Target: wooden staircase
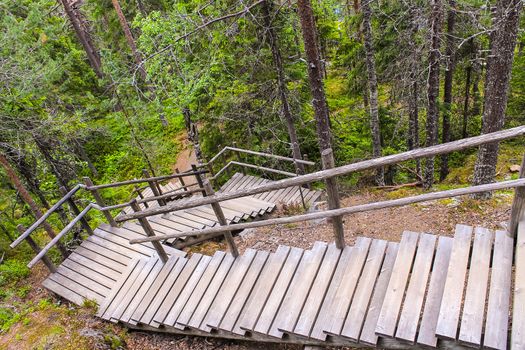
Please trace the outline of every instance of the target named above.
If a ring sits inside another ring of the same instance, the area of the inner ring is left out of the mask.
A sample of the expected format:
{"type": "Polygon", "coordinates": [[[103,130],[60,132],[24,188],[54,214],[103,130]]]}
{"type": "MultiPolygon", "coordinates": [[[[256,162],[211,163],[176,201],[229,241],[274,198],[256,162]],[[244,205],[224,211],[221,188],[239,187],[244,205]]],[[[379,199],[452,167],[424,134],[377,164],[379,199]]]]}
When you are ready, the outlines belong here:
{"type": "MultiPolygon", "coordinates": [[[[310,251],[281,245],[275,252],[247,250],[239,258],[218,250],[213,256],[197,254],[187,257],[172,251],[170,259],[164,265],[149,247],[149,254],[142,254],[130,259],[119,275],[112,277],[113,284],[99,300],[98,316],[113,322],[119,322],[131,328],[182,334],[317,345],[376,346],[387,348],[403,348],[410,345],[445,348],[480,347],[507,350],[512,272],[513,239],[503,231],[493,231],[458,224],[454,238],[405,231],[399,243],[359,236],[354,246],[348,246],[341,250],[330,244],[316,242],[310,251]],[[491,266],[491,261],[498,261],[497,265],[491,266]]],[[[523,325],[523,295],[514,311],[513,323],[523,325]]],[[[523,349],[523,338],[513,338],[514,349],[523,349]]],[[[515,276],[517,285],[523,284],[523,271],[515,276]]],[[[525,248],[519,245],[517,255],[523,259],[525,248]]],[[[525,232],[522,228],[519,239],[524,240],[525,232]]],[[[77,302],[62,293],[58,294],[77,302]]]]}

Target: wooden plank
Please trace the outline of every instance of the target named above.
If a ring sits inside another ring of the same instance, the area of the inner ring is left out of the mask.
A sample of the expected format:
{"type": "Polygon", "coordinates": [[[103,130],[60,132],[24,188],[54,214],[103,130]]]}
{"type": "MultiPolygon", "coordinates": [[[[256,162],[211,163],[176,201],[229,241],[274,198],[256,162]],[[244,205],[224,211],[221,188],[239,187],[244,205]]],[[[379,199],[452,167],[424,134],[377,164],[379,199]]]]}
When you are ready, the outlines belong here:
{"type": "Polygon", "coordinates": [[[199,263],[203,256],[200,254],[193,254],[184,267],[176,281],[168,292],[166,297],[162,303],[159,307],[158,310],[153,319],[155,323],[162,324],[169,311],[175,302],[178,298],[181,292],[188,282],[199,263]]]}
{"type": "Polygon", "coordinates": [[[142,317],[140,323],[154,327],[158,328],[160,325],[159,323],[154,321],[154,317],[157,312],[167,296],[172,287],[178,279],[183,269],[188,262],[188,259],[181,258],[175,265],[168,276],[164,280],[162,284],[158,290],[154,298],[146,311],[142,317]]]}
{"type": "Polygon", "coordinates": [[[506,231],[496,231],[491,275],[490,286],[483,344],[484,348],[503,350],[507,348],[510,300],[512,276],[513,238],[506,231]]]}
{"type": "Polygon", "coordinates": [[[201,278],[212,258],[208,256],[203,256],[198,265],[195,269],[191,277],[186,284],[181,292],[179,296],[171,308],[168,312],[167,316],[162,320],[156,314],[156,321],[161,324],[169,326],[173,326],[175,324],[180,313],[188,301],[194,290],[197,284],[201,278]]]}
{"type": "Polygon", "coordinates": [[[125,293],[121,300],[119,302],[117,306],[110,315],[110,321],[116,322],[120,321],[121,317],[129,306],[134,297],[139,291],[149,275],[155,266],[159,261],[159,257],[155,256],[151,258],[149,258],[141,270],[138,274],[135,280],[125,293]]]}
{"type": "Polygon", "coordinates": [[[157,297],[158,292],[164,283],[165,279],[171,274],[171,272],[177,263],[179,258],[177,257],[172,257],[162,266],[161,270],[156,277],[154,281],[141,302],[133,313],[131,317],[128,322],[131,324],[136,325],[140,322],[145,313],[149,308],[154,299],[157,297]]]}
{"type": "Polygon", "coordinates": [[[68,261],[69,262],[73,262],[83,266],[97,272],[102,275],[108,279],[108,284],[110,280],[113,286],[116,280],[120,277],[121,273],[114,270],[93,260],[87,258],[81,255],[74,251],[64,262],[68,261]]]}
{"type": "Polygon", "coordinates": [[[70,269],[63,265],[60,265],[55,273],[61,275],[78,284],[84,288],[96,293],[100,296],[98,299],[106,297],[111,289],[95,281],[89,277],[85,276],[74,270],[70,269]]]}
{"type": "Polygon", "coordinates": [[[360,278],[372,240],[368,237],[364,237],[354,246],[354,250],[351,258],[338,289],[334,296],[333,302],[330,308],[331,308],[332,317],[330,322],[326,325],[324,330],[327,334],[340,335],[352,301],[354,293],[360,278]]]}
{"type": "Polygon", "coordinates": [[[102,303],[105,297],[87,288],[75,281],[63,275],[56,273],[52,273],[48,278],[72,291],[81,296],[85,299],[94,301],[98,304],[102,303]]]}
{"type": "Polygon", "coordinates": [[[205,328],[206,331],[211,331],[212,328],[216,329],[230,306],[232,302],[238,302],[238,300],[233,300],[248,271],[256,254],[256,250],[251,249],[247,249],[244,254],[236,259],[228,274],[209,309],[202,323],[201,329],[205,328]]]}
{"type": "Polygon", "coordinates": [[[270,294],[253,330],[255,332],[263,334],[267,334],[269,331],[283,298],[287,291],[299,263],[303,256],[303,250],[298,248],[292,248],[288,257],[270,294]]]}
{"type": "Polygon", "coordinates": [[[391,278],[389,282],[381,311],[376,328],[376,333],[383,336],[390,337],[394,336],[395,331],[403,298],[411,269],[419,237],[419,233],[405,231],[402,237],[397,257],[393,269],[391,278]]]}
{"type": "Polygon", "coordinates": [[[243,281],[234,297],[234,302],[231,303],[226,312],[223,318],[218,326],[210,322],[207,324],[211,327],[218,328],[225,331],[231,332],[240,316],[242,310],[246,304],[250,295],[255,292],[254,288],[259,276],[267,261],[270,254],[264,251],[257,251],[256,255],[243,281]]]}
{"type": "Polygon", "coordinates": [[[49,278],[45,279],[41,285],[47,289],[63,298],[80,306],[84,305],[85,298],[77,293],[71,290],[49,278]]]}
{"type": "Polygon", "coordinates": [[[390,279],[392,275],[393,268],[397,255],[399,247],[399,244],[394,242],[388,242],[385,258],[382,265],[380,274],[376,282],[374,289],[374,291],[363,326],[360,337],[359,342],[365,344],[369,344],[373,346],[376,346],[378,340],[378,336],[375,332],[377,323],[390,279]]]}
{"type": "Polygon", "coordinates": [[[229,190],[228,192],[235,192],[239,190],[244,188],[243,185],[245,183],[250,180],[248,176],[243,175],[229,190]]]}
{"type": "Polygon", "coordinates": [[[342,252],[342,250],[338,249],[334,243],[331,243],[328,247],[321,265],[306,299],[302,309],[295,319],[292,326],[288,327],[282,327],[281,330],[288,333],[292,333],[299,332],[300,334],[309,333],[316,319],[326,294],[342,252]]]}
{"type": "Polygon", "coordinates": [[[154,249],[141,244],[137,244],[131,245],[128,240],[133,238],[129,236],[127,240],[111,233],[103,230],[99,228],[97,228],[92,232],[96,235],[103,239],[119,245],[123,247],[131,250],[137,253],[137,254],[141,254],[146,256],[150,256],[155,253],[154,249]]]}
{"type": "Polygon", "coordinates": [[[190,320],[194,312],[198,306],[202,298],[216,273],[223,260],[225,259],[226,255],[223,251],[217,251],[208,265],[206,269],[186,304],[179,315],[175,324],[172,326],[179,329],[185,329],[187,324],[190,320]]]}
{"type": "Polygon", "coordinates": [[[221,188],[223,192],[232,192],[232,191],[237,184],[237,183],[243,179],[243,175],[240,173],[235,173],[232,177],[233,181],[226,187],[221,188]]]}
{"type": "Polygon", "coordinates": [[[341,333],[342,336],[356,342],[358,341],[365,318],[370,302],[375,284],[379,274],[381,266],[383,262],[387,245],[387,241],[374,239],[371,244],[368,256],[358,285],[356,289],[354,297],[341,333]]]}
{"type": "Polygon", "coordinates": [[[208,329],[207,325],[203,324],[206,315],[225,280],[233,264],[236,259],[230,254],[226,254],[226,255],[205,292],[191,318],[186,325],[191,328],[204,330],[208,329]]]}
{"type": "MultiPolygon", "coordinates": [[[[346,246],[342,252],[334,273],[323,301],[321,303],[320,309],[316,319],[312,320],[300,319],[294,330],[294,334],[315,339],[325,341],[327,336],[323,330],[330,321],[332,316],[331,311],[331,307],[338,289],[343,279],[344,274],[352,258],[352,255],[355,251],[354,247],[346,246]]],[[[361,244],[362,237],[358,237],[356,244],[361,244]]]]}
{"type": "MultiPolygon", "coordinates": [[[[305,255],[299,265],[274,321],[269,331],[269,335],[281,338],[283,337],[283,332],[292,332],[302,311],[306,301],[312,289],[315,280],[326,254],[329,254],[329,258],[333,261],[329,264],[333,267],[339,256],[339,251],[334,244],[330,245],[330,251],[328,252],[328,244],[321,242],[316,242],[309,256],[305,255]]],[[[322,300],[321,295],[316,295],[317,301],[322,300]]]]}
{"type": "Polygon", "coordinates": [[[129,323],[134,313],[142,302],[158,276],[162,269],[164,265],[161,260],[157,258],[156,260],[157,262],[144,281],[144,282],[140,288],[134,296],[132,300],[129,304],[126,310],[120,318],[121,321],[125,323],[129,323]]]}
{"type": "Polygon", "coordinates": [[[125,282],[121,286],[111,300],[104,313],[100,313],[100,317],[106,320],[110,320],[111,316],[115,310],[119,307],[121,302],[129,292],[131,288],[140,274],[147,263],[148,259],[140,258],[135,266],[135,267],[127,277],[125,282]]]}
{"type": "Polygon", "coordinates": [[[423,304],[424,299],[431,267],[434,255],[434,251],[436,243],[436,236],[431,234],[421,234],[418,245],[416,257],[405,297],[405,301],[399,319],[396,334],[396,338],[408,341],[414,343],[416,338],[416,334],[423,304]]]}
{"type": "Polygon", "coordinates": [[[450,258],[453,244],[453,238],[442,236],[439,239],[428,289],[418,334],[417,343],[433,347],[437,347],[437,338],[435,332],[439,315],[439,310],[441,305],[450,258]]]}
{"type": "Polygon", "coordinates": [[[239,180],[240,178],[240,174],[238,173],[234,173],[232,177],[231,177],[225,182],[217,192],[228,192],[228,189],[234,182],[239,180]]]}
{"type": "Polygon", "coordinates": [[[459,341],[470,345],[481,346],[481,341],[487,291],[489,279],[489,271],[493,238],[493,234],[490,230],[480,227],[476,227],[474,231],[475,235],[468,279],[459,334],[459,341]]]}
{"type": "MultiPolygon", "coordinates": [[[[100,237],[101,236],[93,235],[87,238],[85,242],[95,244],[108,250],[113,254],[117,254],[121,256],[121,258],[132,259],[130,258],[148,256],[148,255],[140,253],[128,248],[112,242],[100,237]]],[[[151,254],[154,254],[153,250],[151,254]]],[[[121,260],[124,261],[126,260],[121,260]]]]}
{"type": "Polygon", "coordinates": [[[244,335],[246,329],[251,330],[254,328],[261,312],[265,305],[267,300],[271,293],[291,250],[290,247],[284,246],[279,246],[276,251],[268,259],[254,287],[253,292],[249,297],[239,316],[238,321],[232,330],[234,334],[244,335]]]}
{"type": "Polygon", "coordinates": [[[470,250],[472,231],[472,227],[463,225],[457,225],[449,265],[445,286],[436,329],[436,336],[449,339],[456,339],[457,331],[459,324],[459,320],[464,287],[470,250]]]}
{"type": "Polygon", "coordinates": [[[90,261],[93,261],[102,265],[109,269],[114,271],[117,275],[117,279],[119,278],[122,272],[126,267],[127,265],[113,260],[106,257],[98,254],[98,253],[86,248],[82,245],[75,249],[74,253],[77,254],[90,261]]]}
{"type": "Polygon", "coordinates": [[[60,266],[67,268],[85,277],[102,286],[107,289],[111,289],[115,284],[116,280],[109,278],[102,274],[83,265],[76,262],[68,257],[60,266]]]}
{"type": "MultiPolygon", "coordinates": [[[[91,236],[81,244],[82,247],[90,250],[95,253],[105,257],[115,262],[125,266],[128,264],[131,259],[132,258],[120,253],[112,251],[113,250],[108,249],[104,246],[99,245],[92,242],[91,240],[91,236]]],[[[140,255],[136,255],[135,257],[140,257],[140,255]]]]}
{"type": "Polygon", "coordinates": [[[525,348],[525,266],[525,222],[521,220],[518,224],[518,229],[516,245],[515,264],[514,298],[513,299],[512,329],[511,338],[511,349],[516,350],[525,348]]]}
{"type": "Polygon", "coordinates": [[[189,228],[186,230],[197,229],[201,229],[207,226],[211,220],[203,218],[190,214],[183,210],[177,211],[164,215],[163,218],[167,220],[171,221],[184,226],[186,226],[189,228]]]}

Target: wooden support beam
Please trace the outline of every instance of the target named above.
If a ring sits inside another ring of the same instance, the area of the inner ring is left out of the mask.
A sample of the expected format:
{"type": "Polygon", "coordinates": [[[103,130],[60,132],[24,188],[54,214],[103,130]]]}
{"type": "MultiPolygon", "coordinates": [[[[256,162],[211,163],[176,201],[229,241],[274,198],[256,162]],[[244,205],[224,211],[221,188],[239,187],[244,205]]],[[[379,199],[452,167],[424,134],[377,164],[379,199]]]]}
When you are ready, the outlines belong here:
{"type": "MultiPolygon", "coordinates": [[[[203,189],[203,191],[202,193],[205,198],[207,195],[207,193],[204,187],[204,185],[202,177],[201,178],[200,174],[195,174],[195,177],[197,182],[199,186],[199,188],[203,189]]],[[[194,172],[196,171],[197,167],[195,164],[192,164],[191,166],[194,172]]]]}
{"type": "MultiPolygon", "coordinates": [[[[185,181],[183,177],[179,177],[179,180],[181,184],[183,189],[185,190],[183,191],[185,191],[189,190],[187,189],[185,181]]],[[[175,172],[176,174],[180,174],[180,172],[178,168],[175,168],[175,172]]]]}
{"type": "MultiPolygon", "coordinates": [[[[145,199],[145,198],[143,194],[142,195],[142,191],[138,185],[135,185],[134,188],[135,191],[142,201],[143,200],[145,199]]],[[[145,208],[149,208],[149,206],[147,202],[143,202],[145,208]]]]}
{"type": "MultiPolygon", "coordinates": [[[[327,196],[328,198],[328,206],[330,210],[336,209],[340,209],[340,201],[338,188],[336,179],[333,177],[325,179],[327,196]]],[[[345,245],[343,221],[341,215],[336,217],[332,217],[331,219],[333,227],[336,245],[338,249],[343,249],[345,245]]],[[[324,150],[321,154],[323,169],[326,170],[331,169],[335,167],[335,163],[333,154],[333,150],[330,148],[324,150]]]]}
{"type": "MultiPolygon", "coordinates": [[[[89,191],[90,191],[96,202],[100,207],[106,207],[105,203],[97,188],[93,188],[94,185],[92,181],[89,177],[84,177],[83,180],[89,191]]],[[[116,227],[117,227],[117,224],[109,211],[103,211],[103,213],[106,219],[111,226],[116,227]]]]}
{"type": "MultiPolygon", "coordinates": [[[[224,236],[229,248],[231,254],[235,257],[239,256],[239,253],[233,238],[231,231],[224,232],[224,236]]],[[[228,224],[224,214],[221,207],[219,203],[212,203],[211,205],[219,222],[221,226],[228,226],[228,224]]],[[[205,180],[204,185],[205,192],[209,195],[213,195],[214,193],[213,189],[210,184],[208,180],[205,180]]]]}
{"type": "MultiPolygon", "coordinates": [[[[158,197],[162,195],[157,182],[155,181],[157,180],[151,180],[151,179],[147,181],[155,197],[158,197]]],[[[161,198],[157,200],[157,201],[160,206],[165,206],[166,204],[165,199],[161,198]]],[[[142,170],[144,178],[149,178],[149,172],[145,169],[142,170]]]]}
{"type": "MultiPolygon", "coordinates": [[[[81,225],[88,235],[93,235],[93,231],[90,226],[89,223],[85,217],[82,217],[80,220],[81,225]]],[[[69,205],[71,209],[75,215],[76,216],[80,215],[81,212],[74,201],[72,197],[69,197],[67,200],[69,205]]],[[[63,186],[59,188],[60,192],[63,196],[66,196],[68,192],[66,188],[63,186]]]]}
{"type": "MultiPolygon", "coordinates": [[[[508,232],[514,237],[516,237],[518,224],[522,218],[524,213],[525,207],[524,205],[525,201],[525,187],[517,187],[515,191],[511,212],[510,219],[508,226],[508,232]]],[[[519,174],[519,178],[525,178],[525,154],[524,154],[521,165],[519,174]]]]}
{"type": "MultiPolygon", "coordinates": [[[[163,247],[161,243],[157,241],[152,242],[153,246],[163,263],[166,263],[168,260],[168,256],[163,247]]],[[[149,222],[146,218],[140,218],[138,220],[145,232],[148,237],[156,237],[155,233],[149,222]]],[[[137,199],[133,199],[130,203],[131,208],[136,212],[142,211],[141,209],[136,200],[137,199]]]]}
{"type": "MultiPolygon", "coordinates": [[[[25,238],[27,239],[26,240],[29,245],[37,255],[41,252],[41,248],[38,245],[32,238],[33,237],[29,236],[25,238]]],[[[56,272],[56,268],[55,266],[47,255],[42,258],[42,262],[44,263],[51,273],[52,273],[56,272]]],[[[26,231],[26,228],[21,224],[17,226],[17,230],[22,234],[26,231]]]]}

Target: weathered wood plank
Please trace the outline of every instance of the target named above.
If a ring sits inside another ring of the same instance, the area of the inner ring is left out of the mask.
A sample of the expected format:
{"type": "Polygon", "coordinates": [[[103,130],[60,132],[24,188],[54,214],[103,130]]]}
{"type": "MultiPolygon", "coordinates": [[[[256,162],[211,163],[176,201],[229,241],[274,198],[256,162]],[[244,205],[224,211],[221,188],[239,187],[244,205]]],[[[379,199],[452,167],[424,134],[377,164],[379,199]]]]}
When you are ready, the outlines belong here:
{"type": "Polygon", "coordinates": [[[255,327],[256,323],[279,276],[291,250],[291,248],[284,246],[279,246],[276,251],[270,256],[259,277],[253,290],[239,316],[239,319],[233,329],[233,333],[241,335],[245,335],[245,330],[251,330],[255,327]]]}
{"type": "Polygon", "coordinates": [[[399,243],[389,242],[387,248],[386,255],[381,268],[381,271],[374,288],[374,292],[370,303],[359,341],[360,343],[369,344],[375,346],[378,340],[378,336],[375,332],[376,327],[386,293],[390,278],[391,278],[394,265],[398,251],[399,243]]]}
{"type": "Polygon", "coordinates": [[[401,306],[406,287],[408,283],[408,278],[411,270],[419,236],[419,233],[405,231],[401,240],[398,253],[393,269],[391,278],[389,282],[381,311],[376,328],[376,333],[383,336],[390,337],[394,336],[401,306]]]}
{"type": "Polygon", "coordinates": [[[303,250],[298,248],[292,248],[278,278],[268,298],[253,330],[254,332],[264,334],[268,333],[285,294],[288,288],[299,263],[303,256],[303,250]]]}
{"type": "Polygon", "coordinates": [[[444,290],[445,284],[453,242],[453,238],[442,236],[439,239],[429,285],[418,336],[417,343],[428,346],[436,347],[438,339],[435,335],[440,308],[444,290]]]}
{"type": "MultiPolygon", "coordinates": [[[[323,341],[326,340],[327,334],[323,331],[330,322],[332,316],[331,311],[331,307],[338,289],[343,279],[343,277],[354,252],[355,252],[354,247],[346,246],[343,250],[332,279],[320,308],[319,313],[311,328],[309,325],[311,321],[307,320],[299,320],[294,333],[295,334],[323,341]]],[[[357,238],[356,245],[360,244],[362,237],[357,238]]]]}
{"type": "Polygon", "coordinates": [[[457,225],[450,259],[449,266],[442,299],[436,331],[436,336],[449,339],[456,339],[459,322],[460,312],[470,250],[472,231],[472,227],[463,225],[457,225]]]}
{"type": "Polygon", "coordinates": [[[436,241],[436,236],[431,234],[421,234],[418,245],[416,257],[405,297],[405,301],[399,319],[396,334],[396,338],[408,341],[414,343],[416,338],[416,334],[424,299],[433,258],[436,241]]]}
{"type": "Polygon", "coordinates": [[[362,276],[357,287],[350,309],[341,334],[343,337],[348,338],[356,342],[358,341],[365,318],[370,302],[375,284],[379,274],[381,266],[383,262],[387,245],[387,241],[373,239],[370,249],[363,271],[362,276]]]}
{"type": "Polygon", "coordinates": [[[525,266],[525,221],[520,221],[518,225],[518,230],[516,246],[515,263],[515,271],[514,294],[513,305],[512,324],[511,345],[511,349],[516,350],[525,348],[525,266]]]}
{"type": "Polygon", "coordinates": [[[208,265],[205,271],[194,290],[186,304],[179,315],[176,322],[173,326],[179,329],[184,329],[189,322],[194,312],[198,306],[209,285],[214,277],[218,269],[227,255],[221,251],[217,251],[214,255],[211,261],[208,265]]]}
{"type": "Polygon", "coordinates": [[[503,350],[507,348],[510,300],[511,295],[513,244],[513,239],[506,231],[496,231],[495,238],[492,268],[486,320],[483,344],[484,348],[503,350]]]}
{"type": "Polygon", "coordinates": [[[119,278],[121,273],[125,269],[127,265],[108,258],[104,256],[97,254],[98,253],[87,248],[83,244],[76,248],[74,253],[81,256],[89,261],[93,261],[100,264],[113,271],[117,274],[117,278],[119,278]]]}
{"type": "Polygon", "coordinates": [[[62,264],[69,267],[73,268],[79,270],[88,269],[95,272],[102,277],[98,281],[109,288],[113,286],[118,278],[119,278],[121,274],[105,266],[90,259],[86,258],[79,254],[74,251],[62,264]]]}
{"type": "Polygon", "coordinates": [[[228,274],[209,309],[203,321],[203,326],[200,327],[209,331],[213,328],[217,328],[218,326],[232,302],[239,302],[234,298],[246,274],[256,254],[256,251],[252,249],[247,249],[244,254],[236,259],[228,274]]]}
{"type": "MultiPolygon", "coordinates": [[[[326,243],[320,242],[316,242],[310,254],[305,254],[299,265],[287,291],[284,297],[268,334],[272,336],[282,338],[284,330],[291,332],[295,325],[314,282],[328,247],[326,243]]],[[[333,246],[331,252],[339,250],[333,246]]]]}
{"type": "Polygon", "coordinates": [[[484,228],[476,227],[474,231],[475,235],[472,251],[472,254],[468,279],[459,334],[459,341],[468,344],[480,347],[481,345],[482,329],[483,325],[487,291],[489,278],[489,268],[491,257],[491,253],[493,238],[493,232],[484,228]]]}
{"type": "Polygon", "coordinates": [[[46,289],[47,289],[68,300],[80,306],[82,306],[85,300],[85,298],[73,291],[69,289],[49,278],[45,279],[42,284],[46,289]]]}
{"type": "Polygon", "coordinates": [[[373,240],[367,237],[363,237],[354,247],[351,259],[344,274],[331,306],[331,322],[327,323],[324,330],[327,334],[336,335],[340,335],[349,309],[354,295],[355,290],[359,281],[363,268],[372,241],[373,240]]]}
{"type": "Polygon", "coordinates": [[[258,251],[247,273],[234,298],[234,302],[231,303],[219,325],[217,326],[211,323],[211,322],[207,324],[211,327],[218,328],[222,330],[231,332],[240,316],[242,310],[246,304],[250,295],[255,292],[254,288],[263,268],[268,260],[269,253],[264,251],[258,251]]]}
{"type": "Polygon", "coordinates": [[[336,247],[334,243],[331,243],[328,248],[325,256],[306,300],[303,308],[299,316],[295,321],[293,327],[289,327],[289,329],[282,328],[283,331],[290,333],[300,332],[299,334],[309,333],[318,315],[320,309],[323,302],[341,255],[343,251],[336,247]]]}
{"type": "Polygon", "coordinates": [[[164,319],[162,321],[158,314],[155,319],[159,324],[163,324],[169,326],[174,326],[180,313],[185,306],[193,292],[197,284],[201,278],[212,258],[208,256],[203,256],[199,264],[195,269],[191,277],[186,284],[175,302],[164,319]]]}

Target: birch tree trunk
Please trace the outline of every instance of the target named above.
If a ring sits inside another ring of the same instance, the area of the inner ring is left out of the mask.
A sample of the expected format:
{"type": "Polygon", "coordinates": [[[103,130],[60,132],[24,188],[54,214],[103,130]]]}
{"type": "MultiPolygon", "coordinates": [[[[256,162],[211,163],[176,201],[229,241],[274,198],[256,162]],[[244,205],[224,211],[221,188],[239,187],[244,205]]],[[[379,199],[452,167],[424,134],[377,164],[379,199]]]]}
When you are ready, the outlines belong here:
{"type": "Polygon", "coordinates": [[[329,116],[329,112],[324,89],[322,77],[322,64],[320,59],[316,36],[316,31],[313,13],[310,0],[297,0],[298,15],[300,19],[303,38],[307,62],[310,87],[312,95],[312,102],[314,109],[314,113],[316,121],[316,127],[321,154],[324,150],[330,149],[332,143],[329,116]]]}
{"type": "MultiPolygon", "coordinates": [[[[455,8],[456,4],[455,0],[448,0],[449,7],[447,17],[447,28],[446,49],[445,49],[448,62],[447,68],[445,73],[443,103],[444,101],[444,111],[442,117],[442,143],[448,143],[451,139],[450,120],[451,112],[453,79],[456,62],[456,52],[455,47],[456,43],[455,36],[455,27],[456,17],[455,8]]],[[[449,173],[448,160],[449,154],[445,154],[441,156],[440,177],[440,181],[443,181],[449,173]]]]}
{"type": "MultiPolygon", "coordinates": [[[[427,83],[427,96],[428,100],[427,109],[426,138],[426,147],[437,144],[438,138],[438,104],[440,76],[440,35],[442,27],[443,13],[442,4],[441,0],[432,0],[431,4],[430,19],[431,26],[430,31],[430,48],[428,61],[429,67],[429,71],[427,83]]],[[[424,184],[424,188],[430,188],[434,182],[434,157],[430,157],[426,159],[425,169],[424,184]]]]}
{"type": "MultiPolygon", "coordinates": [[[[276,71],[279,96],[281,101],[282,115],[286,125],[290,141],[293,158],[297,160],[301,160],[302,156],[294,122],[294,119],[292,115],[288,97],[288,90],[286,86],[286,81],[282,59],[277,37],[272,22],[271,16],[272,8],[272,4],[271,0],[267,0],[262,3],[262,8],[264,19],[264,23],[267,34],[270,47],[272,52],[273,62],[276,71]]],[[[304,174],[304,166],[300,163],[296,163],[296,169],[299,174],[304,174]]]]}
{"type": "MultiPolygon", "coordinates": [[[[381,132],[378,105],[378,86],[373,44],[373,37],[371,23],[372,12],[370,6],[370,0],[365,0],[361,2],[361,8],[363,15],[363,21],[364,43],[366,59],[366,64],[368,79],[369,101],[370,124],[372,137],[372,149],[374,158],[381,157],[382,153],[381,140],[381,132]]],[[[384,186],[385,182],[384,172],[384,168],[380,167],[376,171],[375,181],[378,186],[384,186]]]]}
{"type": "MultiPolygon", "coordinates": [[[[523,6],[522,0],[498,0],[493,25],[493,31],[490,38],[491,50],[488,58],[485,85],[485,93],[482,133],[488,133],[501,130],[505,120],[505,114],[508,98],[508,91],[519,25],[520,13],[523,6]]],[[[474,172],[473,185],[487,184],[494,181],[498,156],[499,143],[480,145],[474,172]]],[[[483,193],[475,197],[486,198],[490,197],[492,193],[483,193]]]]}

